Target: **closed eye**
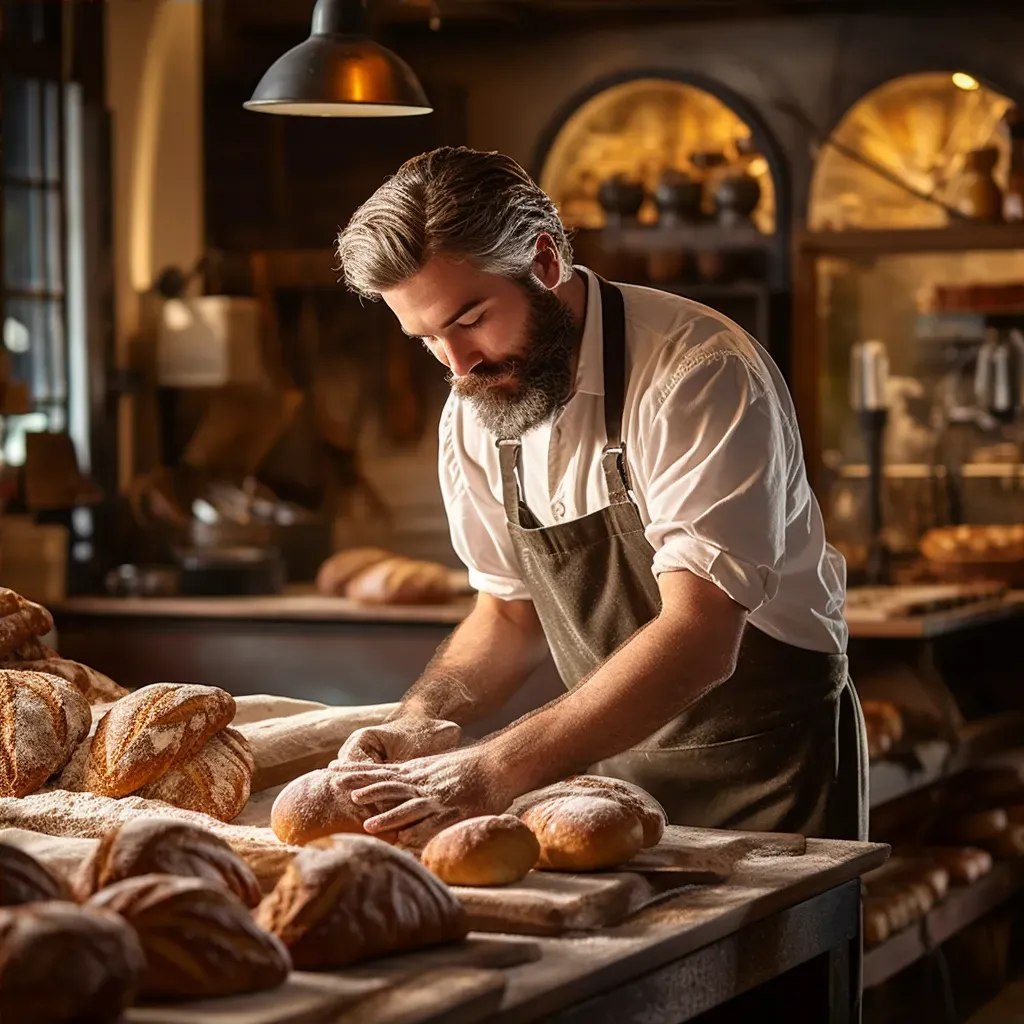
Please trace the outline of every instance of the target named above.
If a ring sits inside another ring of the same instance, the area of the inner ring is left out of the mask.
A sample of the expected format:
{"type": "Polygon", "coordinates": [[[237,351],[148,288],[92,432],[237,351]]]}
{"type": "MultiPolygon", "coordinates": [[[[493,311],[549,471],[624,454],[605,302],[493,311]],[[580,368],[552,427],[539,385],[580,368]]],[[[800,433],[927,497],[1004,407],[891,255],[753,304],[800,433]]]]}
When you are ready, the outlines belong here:
{"type": "Polygon", "coordinates": [[[469,323],[460,323],[459,326],[464,329],[471,330],[479,327],[485,318],[484,314],[481,314],[477,319],[469,323]]]}

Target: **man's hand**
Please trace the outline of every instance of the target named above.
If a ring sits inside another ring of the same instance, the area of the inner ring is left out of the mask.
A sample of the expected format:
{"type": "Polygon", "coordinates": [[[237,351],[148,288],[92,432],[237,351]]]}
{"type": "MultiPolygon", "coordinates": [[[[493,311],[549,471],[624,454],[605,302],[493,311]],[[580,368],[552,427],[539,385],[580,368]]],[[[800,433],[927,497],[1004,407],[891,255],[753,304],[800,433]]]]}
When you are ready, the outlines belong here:
{"type": "Polygon", "coordinates": [[[371,836],[397,831],[399,844],[420,850],[431,837],[449,825],[466,818],[505,812],[515,797],[500,763],[494,760],[485,742],[447,752],[382,767],[353,765],[344,766],[353,802],[360,805],[384,805],[401,801],[397,806],[369,818],[362,825],[371,836]]]}
{"type": "Polygon", "coordinates": [[[339,750],[334,767],[339,764],[372,762],[382,764],[401,762],[433,754],[439,754],[457,747],[461,738],[461,727],[453,722],[411,714],[405,714],[381,725],[362,728],[352,733],[339,750]]]}

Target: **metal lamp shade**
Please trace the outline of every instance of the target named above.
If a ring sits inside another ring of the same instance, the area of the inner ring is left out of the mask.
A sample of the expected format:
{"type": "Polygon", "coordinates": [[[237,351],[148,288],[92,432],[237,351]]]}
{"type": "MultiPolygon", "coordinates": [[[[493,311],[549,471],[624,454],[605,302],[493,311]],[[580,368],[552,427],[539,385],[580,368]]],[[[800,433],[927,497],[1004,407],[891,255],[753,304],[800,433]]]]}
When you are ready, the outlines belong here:
{"type": "Polygon", "coordinates": [[[287,115],[331,117],[370,117],[418,115],[430,113],[432,108],[420,83],[411,68],[397,55],[360,32],[361,4],[334,0],[318,0],[314,10],[311,37],[282,55],[264,74],[245,108],[254,111],[287,115]]]}

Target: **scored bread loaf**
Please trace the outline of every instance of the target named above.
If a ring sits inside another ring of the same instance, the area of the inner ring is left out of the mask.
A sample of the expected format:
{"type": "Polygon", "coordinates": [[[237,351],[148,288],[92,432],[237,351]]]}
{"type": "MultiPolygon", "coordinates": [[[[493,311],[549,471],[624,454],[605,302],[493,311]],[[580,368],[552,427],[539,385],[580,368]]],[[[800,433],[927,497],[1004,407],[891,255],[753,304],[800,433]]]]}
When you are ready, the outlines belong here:
{"type": "Polygon", "coordinates": [[[446,828],[429,840],[421,854],[421,863],[447,884],[467,886],[497,886],[519,881],[534,867],[540,856],[539,842],[527,825],[513,814],[483,816],[467,819],[446,828]]]}
{"type": "Polygon", "coordinates": [[[63,679],[41,673],[0,669],[0,770],[0,797],[20,797],[36,791],[69,761],[76,747],[86,736],[91,725],[89,705],[81,694],[63,679]]]}
{"type": "Polygon", "coordinates": [[[279,937],[290,952],[296,970],[329,969],[400,952],[461,940],[468,933],[467,915],[450,890],[411,855],[369,836],[337,835],[329,848],[306,848],[296,856],[271,894],[264,898],[256,912],[256,923],[279,937]]]}
{"type": "Polygon", "coordinates": [[[28,643],[46,635],[53,629],[53,620],[48,610],[42,606],[26,599],[9,588],[0,588],[0,657],[6,657],[28,643]]]}
{"type": "Polygon", "coordinates": [[[140,942],[133,929],[116,914],[57,901],[0,909],[0,1021],[65,1024],[69,1022],[112,1022],[121,1020],[123,1011],[133,1002],[147,964],[140,942]]]}
{"type": "Polygon", "coordinates": [[[249,907],[255,907],[261,899],[259,884],[252,870],[224,840],[197,826],[169,818],[150,817],[126,821],[107,832],[89,858],[81,864],[72,881],[74,896],[82,902],[103,888],[129,877],[156,874],[198,878],[210,884],[219,885],[233,893],[249,907]]]}
{"type": "Polygon", "coordinates": [[[6,667],[28,671],[38,671],[61,677],[74,686],[86,699],[90,705],[114,702],[130,692],[102,673],[86,665],[56,656],[35,660],[19,660],[10,662],[6,667]]]}
{"type": "Polygon", "coordinates": [[[658,801],[639,786],[614,778],[592,775],[576,775],[550,786],[524,794],[515,801],[510,809],[510,813],[520,816],[528,808],[553,797],[583,795],[600,796],[621,804],[626,809],[635,814],[640,821],[643,829],[643,844],[645,848],[656,845],[662,838],[667,822],[667,815],[658,801]]]}
{"type": "Polygon", "coordinates": [[[139,936],[148,964],[141,991],[144,996],[160,999],[210,998],[265,990],[283,984],[292,966],[288,952],[277,938],[259,928],[244,905],[230,891],[197,878],[154,874],[123,879],[92,895],[84,906],[112,911],[122,916],[139,936]]]}
{"type": "Polygon", "coordinates": [[[440,564],[395,556],[375,563],[353,576],[346,586],[345,597],[361,603],[378,605],[437,604],[451,601],[453,594],[448,571],[440,564]]]}
{"type": "Polygon", "coordinates": [[[606,869],[630,861],[643,846],[643,828],[636,815],[621,804],[604,796],[582,794],[569,796],[557,796],[535,804],[519,815],[536,836],[541,847],[537,865],[539,869],[573,871],[590,871],[606,869]]]}
{"type": "Polygon", "coordinates": [[[38,860],[15,846],[0,843],[0,905],[5,907],[48,900],[60,900],[65,898],[62,883],[38,860]]]}
{"type": "MultiPolygon", "coordinates": [[[[303,846],[323,837],[341,833],[363,833],[363,822],[377,812],[373,806],[353,804],[346,774],[331,767],[310,772],[294,780],[282,789],[274,801],[271,811],[271,828],[282,842],[298,846],[303,846]]],[[[377,836],[384,841],[391,842],[396,838],[394,832],[377,836]]]]}
{"type": "Polygon", "coordinates": [[[85,788],[100,795],[122,797],[132,793],[195,754],[211,736],[229,724],[234,713],[234,699],[220,688],[190,684],[156,683],[139,689],[115,703],[97,725],[91,746],[85,777],[85,788]]]}
{"type": "Polygon", "coordinates": [[[359,573],[377,563],[395,557],[393,553],[381,548],[371,547],[357,547],[336,552],[322,563],[316,576],[316,588],[319,593],[328,596],[344,596],[349,582],[359,573]]]}
{"type": "Polygon", "coordinates": [[[177,807],[206,814],[228,823],[239,815],[249,799],[254,767],[252,753],[244,736],[229,726],[210,737],[196,754],[173,767],[137,791],[139,797],[163,801],[177,807]]]}

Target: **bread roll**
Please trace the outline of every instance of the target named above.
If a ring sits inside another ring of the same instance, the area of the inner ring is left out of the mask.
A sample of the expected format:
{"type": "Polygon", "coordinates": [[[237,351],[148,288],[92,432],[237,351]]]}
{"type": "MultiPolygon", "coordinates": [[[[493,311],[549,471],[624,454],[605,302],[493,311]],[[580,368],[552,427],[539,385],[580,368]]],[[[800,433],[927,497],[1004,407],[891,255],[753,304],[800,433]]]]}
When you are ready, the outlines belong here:
{"type": "Polygon", "coordinates": [[[996,859],[1001,860],[1015,858],[1024,854],[1024,825],[1014,824],[1009,824],[1004,830],[984,840],[982,844],[987,851],[996,859]]]}
{"type": "Polygon", "coordinates": [[[897,744],[902,740],[904,733],[904,724],[901,710],[894,702],[887,700],[879,700],[863,699],[861,703],[866,723],[877,728],[883,735],[888,737],[890,744],[897,744]]]}
{"type": "Polygon", "coordinates": [[[2,844],[0,848],[0,906],[6,907],[48,900],[60,900],[64,898],[63,887],[59,880],[42,864],[32,856],[14,846],[2,844]]]}
{"type": "Polygon", "coordinates": [[[368,836],[337,835],[329,849],[305,849],[297,855],[273,891],[256,910],[257,923],[278,936],[290,950],[296,970],[329,969],[400,952],[461,940],[469,930],[464,910],[448,888],[411,855],[368,836]]]}
{"type": "Polygon", "coordinates": [[[557,796],[589,795],[605,797],[619,803],[638,817],[643,829],[643,844],[645,848],[656,845],[662,838],[667,822],[667,815],[658,801],[646,791],[637,785],[611,777],[591,775],[574,775],[562,782],[525,794],[517,799],[510,809],[510,813],[521,816],[522,812],[538,803],[557,796]]]}
{"type": "Polygon", "coordinates": [[[279,986],[291,970],[290,955],[278,939],[260,929],[238,898],[220,886],[195,878],[154,874],[125,879],[108,886],[92,896],[85,905],[118,913],[132,926],[140,938],[148,965],[141,994],[156,999],[210,998],[264,990],[279,986]]]}
{"type": "Polygon", "coordinates": [[[27,600],[15,592],[6,588],[0,588],[0,655],[7,655],[34,639],[44,636],[53,629],[53,621],[49,611],[40,605],[27,600]]]}
{"type": "Polygon", "coordinates": [[[92,743],[85,779],[86,789],[101,795],[120,797],[134,792],[198,752],[210,737],[229,724],[234,713],[234,701],[230,694],[219,688],[189,684],[157,683],[139,689],[118,701],[98,724],[92,743]]]}
{"type": "Polygon", "coordinates": [[[869,947],[879,944],[889,937],[890,932],[889,919],[883,901],[878,898],[866,898],[863,904],[863,933],[865,946],[869,947]]]}
{"type": "Polygon", "coordinates": [[[963,885],[972,883],[989,872],[992,867],[992,857],[987,851],[976,847],[932,846],[899,847],[893,854],[901,856],[908,856],[925,858],[945,870],[952,884],[963,885]]]}
{"type": "Polygon", "coordinates": [[[636,815],[614,800],[602,796],[582,795],[554,797],[536,804],[526,810],[520,817],[536,836],[541,848],[537,866],[542,869],[570,871],[590,871],[606,869],[630,861],[643,846],[643,829],[636,815]]]}
{"type": "Polygon", "coordinates": [[[1024,778],[1020,769],[1012,765],[971,769],[954,776],[948,783],[945,802],[950,811],[972,812],[976,810],[994,807],[1003,807],[1024,801],[1024,778]]]}
{"type": "Polygon", "coordinates": [[[1008,818],[1005,810],[1000,807],[964,815],[960,817],[948,819],[941,823],[937,831],[942,838],[954,843],[979,844],[998,835],[1005,830],[1008,824],[1008,818]]]}
{"type": "Polygon", "coordinates": [[[127,695],[129,691],[98,671],[80,663],[54,656],[43,659],[12,661],[7,667],[28,671],[38,671],[61,677],[74,686],[86,699],[90,705],[113,702],[127,695]]]}
{"type": "Polygon", "coordinates": [[[72,686],[62,679],[41,673],[2,669],[0,673],[0,724],[0,796],[20,797],[38,790],[51,775],[61,770],[70,759],[76,747],[86,736],[91,726],[90,710],[85,698],[72,686]]]}
{"type": "Polygon", "coordinates": [[[374,564],[355,575],[347,585],[345,594],[348,598],[362,603],[379,605],[432,604],[444,603],[452,599],[452,590],[448,572],[444,566],[434,563],[404,558],[396,556],[374,564]]]}
{"type": "MultiPolygon", "coordinates": [[[[274,801],[271,812],[271,827],[278,838],[285,843],[302,846],[320,838],[339,833],[363,833],[363,822],[378,812],[370,805],[358,806],[353,803],[345,773],[332,768],[325,768],[309,772],[285,786],[274,801]]],[[[397,837],[393,832],[376,837],[392,843],[397,837]]]]}
{"type": "Polygon", "coordinates": [[[469,886],[494,886],[512,883],[522,879],[537,863],[540,853],[538,840],[526,825],[513,814],[476,817],[461,821],[441,831],[426,844],[421,855],[421,863],[447,884],[469,886]]]}
{"type": "Polygon", "coordinates": [[[240,733],[229,727],[213,735],[198,752],[137,791],[139,796],[148,799],[161,800],[174,806],[203,813],[227,823],[238,816],[249,799],[254,767],[253,757],[248,743],[240,733]]]}
{"type": "Polygon", "coordinates": [[[139,939],[131,928],[115,914],[64,902],[46,902],[0,910],[0,1020],[35,1024],[68,1024],[72,1022],[119,1022],[124,1011],[132,1002],[145,970],[145,959],[139,939]]]}
{"type": "Polygon", "coordinates": [[[161,874],[198,878],[207,883],[223,886],[250,907],[256,907],[261,897],[260,886],[252,870],[224,840],[194,825],[169,818],[149,817],[127,821],[107,832],[92,855],[81,864],[71,883],[77,900],[84,901],[96,892],[125,878],[153,874],[161,874]]]}
{"type": "Polygon", "coordinates": [[[393,553],[381,548],[369,547],[359,547],[338,551],[322,563],[316,577],[316,588],[319,593],[329,596],[345,596],[346,587],[352,578],[364,570],[377,563],[394,557],[393,553]]]}

